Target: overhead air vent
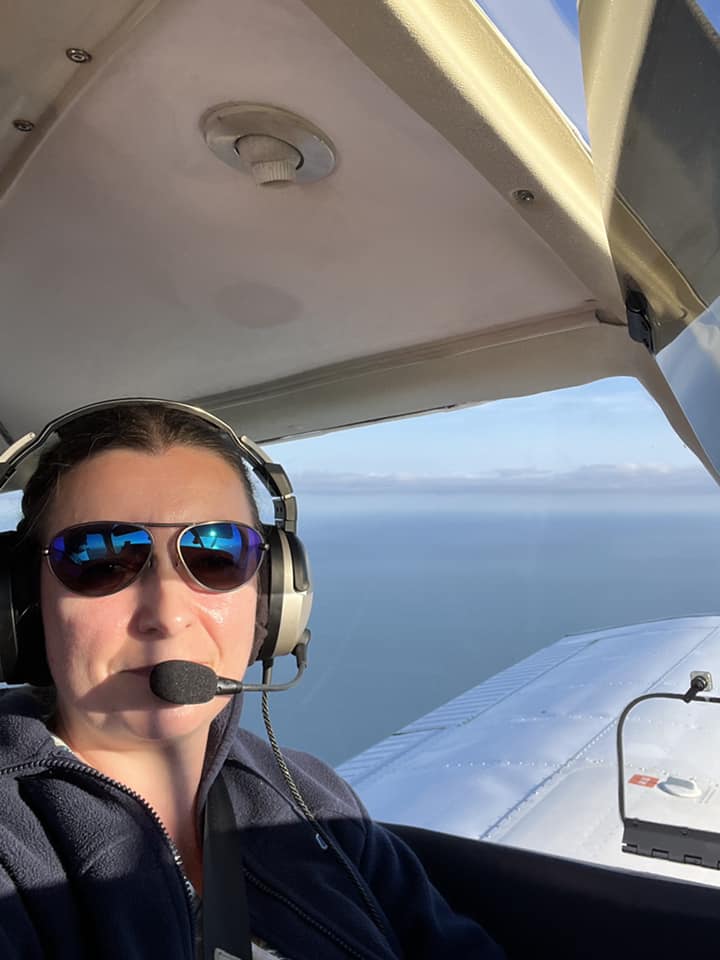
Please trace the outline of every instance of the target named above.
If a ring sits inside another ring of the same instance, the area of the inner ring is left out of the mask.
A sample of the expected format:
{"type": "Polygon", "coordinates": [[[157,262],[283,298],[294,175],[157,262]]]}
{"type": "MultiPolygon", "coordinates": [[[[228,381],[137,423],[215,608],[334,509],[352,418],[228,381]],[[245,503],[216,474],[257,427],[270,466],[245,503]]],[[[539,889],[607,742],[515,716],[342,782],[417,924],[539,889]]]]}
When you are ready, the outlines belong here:
{"type": "Polygon", "coordinates": [[[256,183],[263,186],[285,186],[310,183],[326,177],[334,170],[336,162],[335,150],[329,138],[319,129],[298,115],[273,106],[245,103],[232,103],[215,107],[204,116],[202,126],[206,142],[212,151],[227,164],[252,176],[256,183]]]}

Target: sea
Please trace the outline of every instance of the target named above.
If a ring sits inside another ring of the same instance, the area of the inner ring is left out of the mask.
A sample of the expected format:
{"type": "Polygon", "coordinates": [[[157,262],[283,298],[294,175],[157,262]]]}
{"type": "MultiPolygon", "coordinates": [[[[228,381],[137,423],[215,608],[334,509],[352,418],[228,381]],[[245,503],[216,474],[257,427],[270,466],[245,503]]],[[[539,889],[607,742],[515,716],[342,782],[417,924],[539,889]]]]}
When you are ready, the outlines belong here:
{"type": "MultiPolygon", "coordinates": [[[[662,618],[720,613],[720,497],[698,499],[655,498],[649,503],[630,497],[533,499],[528,497],[462,498],[437,496],[397,499],[304,497],[300,532],[312,564],[314,591],[308,671],[295,688],[269,695],[271,716],[280,744],[309,751],[335,766],[443,703],[563,636],[662,618]]],[[[245,694],[243,723],[263,735],[259,694],[245,694]]],[[[277,662],[276,678],[291,677],[292,657],[277,662]]]]}

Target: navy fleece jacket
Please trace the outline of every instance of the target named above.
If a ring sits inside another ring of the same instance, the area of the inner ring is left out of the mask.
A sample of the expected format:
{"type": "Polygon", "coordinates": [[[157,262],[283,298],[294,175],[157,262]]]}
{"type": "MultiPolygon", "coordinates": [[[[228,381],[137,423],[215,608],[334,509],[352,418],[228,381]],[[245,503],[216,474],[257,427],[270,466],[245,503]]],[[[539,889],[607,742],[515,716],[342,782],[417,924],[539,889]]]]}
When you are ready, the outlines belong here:
{"type": "MultiPolygon", "coordinates": [[[[194,931],[190,891],[172,845],[157,817],[139,796],[82,763],[53,741],[44,723],[41,704],[27,687],[0,693],[0,956],[5,960],[102,958],[106,960],[193,960],[194,931]]],[[[316,758],[288,751],[288,764],[309,806],[344,851],[362,883],[368,887],[388,930],[385,937],[377,930],[354,883],[295,806],[268,745],[238,727],[240,704],[237,697],[213,724],[200,794],[201,806],[213,779],[221,774],[228,785],[243,844],[251,933],[291,960],[339,960],[352,957],[370,960],[462,958],[501,958],[501,952],[475,923],[453,914],[428,881],[417,859],[402,842],[371,821],[349,786],[316,758]]]]}

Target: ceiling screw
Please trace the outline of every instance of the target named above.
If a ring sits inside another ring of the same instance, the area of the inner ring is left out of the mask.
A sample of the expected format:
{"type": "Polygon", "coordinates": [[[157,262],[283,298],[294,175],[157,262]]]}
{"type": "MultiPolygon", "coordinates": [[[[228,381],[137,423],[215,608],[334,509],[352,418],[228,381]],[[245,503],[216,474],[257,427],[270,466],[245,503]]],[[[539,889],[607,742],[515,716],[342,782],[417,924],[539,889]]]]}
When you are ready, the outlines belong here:
{"type": "Polygon", "coordinates": [[[92,55],[87,51],[81,48],[71,48],[66,49],[66,56],[73,62],[77,64],[82,64],[90,62],[92,59],[92,55]]]}
{"type": "Polygon", "coordinates": [[[518,203],[523,204],[532,203],[535,199],[535,195],[530,189],[518,189],[512,192],[513,199],[518,203]]]}
{"type": "Polygon", "coordinates": [[[13,125],[15,128],[17,130],[24,133],[29,133],[34,129],[35,125],[32,121],[27,120],[19,118],[13,121],[13,125]]]}

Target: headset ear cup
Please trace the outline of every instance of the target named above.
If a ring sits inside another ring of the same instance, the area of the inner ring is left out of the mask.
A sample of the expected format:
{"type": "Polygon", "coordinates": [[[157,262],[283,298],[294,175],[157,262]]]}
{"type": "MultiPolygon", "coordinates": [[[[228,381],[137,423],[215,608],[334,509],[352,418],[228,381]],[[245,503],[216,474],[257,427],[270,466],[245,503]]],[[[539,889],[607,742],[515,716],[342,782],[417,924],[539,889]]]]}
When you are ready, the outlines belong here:
{"type": "Polygon", "coordinates": [[[17,663],[18,649],[15,623],[16,619],[13,598],[11,571],[11,559],[18,539],[14,532],[0,534],[0,681],[14,683],[17,663]]]}
{"type": "Polygon", "coordinates": [[[266,540],[269,545],[267,561],[268,618],[267,623],[267,634],[258,655],[258,659],[269,660],[292,652],[305,633],[311,610],[313,593],[308,560],[302,543],[297,536],[272,525],[265,525],[264,530],[266,540]]]}
{"type": "Polygon", "coordinates": [[[17,535],[14,531],[0,534],[0,667],[3,683],[28,683],[40,686],[51,685],[52,680],[46,658],[44,633],[39,602],[40,560],[32,548],[19,542],[17,535]]]}

